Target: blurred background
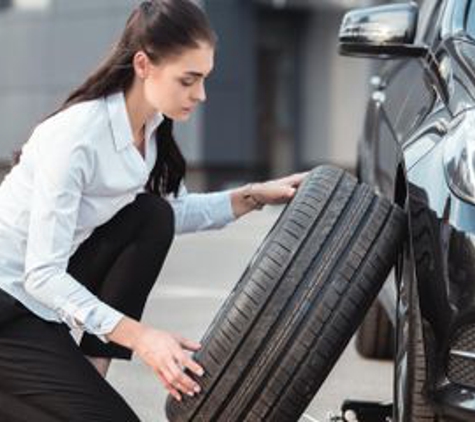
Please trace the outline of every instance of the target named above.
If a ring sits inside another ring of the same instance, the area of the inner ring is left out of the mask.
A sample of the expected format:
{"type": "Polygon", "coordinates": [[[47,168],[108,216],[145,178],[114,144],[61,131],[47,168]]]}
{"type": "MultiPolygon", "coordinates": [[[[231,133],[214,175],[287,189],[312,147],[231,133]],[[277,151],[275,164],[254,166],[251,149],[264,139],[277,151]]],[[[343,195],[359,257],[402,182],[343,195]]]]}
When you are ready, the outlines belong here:
{"type": "MultiPolygon", "coordinates": [[[[360,132],[371,64],[367,61],[339,57],[337,49],[338,27],[346,9],[374,4],[377,0],[202,0],[201,4],[206,10],[219,38],[215,69],[207,84],[208,100],[189,122],[178,125],[177,136],[189,164],[187,183],[192,190],[217,189],[252,180],[261,180],[312,167],[323,162],[332,162],[348,169],[354,169],[357,138],[360,132]]],[[[2,52],[0,71],[0,161],[3,167],[7,166],[13,153],[27,140],[34,126],[59,105],[73,88],[83,81],[105,56],[119,35],[131,10],[139,0],[0,0],[0,48],[2,52]]]]}

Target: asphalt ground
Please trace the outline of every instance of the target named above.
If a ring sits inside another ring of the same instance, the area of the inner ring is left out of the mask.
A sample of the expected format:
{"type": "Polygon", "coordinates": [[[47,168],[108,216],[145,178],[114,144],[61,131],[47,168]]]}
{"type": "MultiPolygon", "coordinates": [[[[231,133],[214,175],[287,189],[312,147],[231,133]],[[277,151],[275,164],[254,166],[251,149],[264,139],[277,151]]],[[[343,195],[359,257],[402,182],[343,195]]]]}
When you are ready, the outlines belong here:
{"type": "MultiPolygon", "coordinates": [[[[281,211],[281,207],[267,207],[263,210],[247,215],[224,229],[180,236],[176,238],[166,262],[148,301],[144,316],[144,321],[158,328],[171,330],[193,339],[199,340],[222,303],[246,267],[253,254],[281,211]]],[[[365,400],[390,401],[392,393],[392,364],[388,362],[376,362],[359,358],[352,341],[299,422],[324,422],[328,420],[328,412],[337,412],[342,402],[347,398],[365,400]]],[[[135,357],[131,362],[113,362],[108,377],[109,382],[117,389],[136,412],[143,422],[165,422],[164,404],[167,394],[152,371],[135,357]]]]}

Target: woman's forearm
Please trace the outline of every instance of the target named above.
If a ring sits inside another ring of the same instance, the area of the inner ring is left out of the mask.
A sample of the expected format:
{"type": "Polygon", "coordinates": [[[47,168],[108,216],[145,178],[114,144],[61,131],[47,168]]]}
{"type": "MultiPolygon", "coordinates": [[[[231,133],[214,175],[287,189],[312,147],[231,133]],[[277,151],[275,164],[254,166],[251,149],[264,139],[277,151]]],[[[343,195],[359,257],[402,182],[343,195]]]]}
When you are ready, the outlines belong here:
{"type": "Polygon", "coordinates": [[[234,215],[238,218],[249,212],[257,209],[261,209],[264,205],[263,203],[256,199],[254,192],[257,184],[248,184],[244,186],[236,189],[231,192],[231,202],[234,215]]]}
{"type": "Polygon", "coordinates": [[[137,344],[138,340],[143,333],[144,327],[141,323],[129,317],[124,316],[110,333],[107,334],[106,337],[109,341],[112,341],[131,350],[134,350],[137,344]]]}

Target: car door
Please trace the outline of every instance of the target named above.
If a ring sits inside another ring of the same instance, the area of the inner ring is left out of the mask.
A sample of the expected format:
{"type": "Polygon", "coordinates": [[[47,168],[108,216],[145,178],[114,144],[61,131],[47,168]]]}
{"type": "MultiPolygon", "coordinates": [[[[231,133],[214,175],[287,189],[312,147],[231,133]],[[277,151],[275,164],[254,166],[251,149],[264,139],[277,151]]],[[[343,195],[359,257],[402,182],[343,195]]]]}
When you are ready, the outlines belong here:
{"type": "MultiPolygon", "coordinates": [[[[380,76],[374,79],[374,89],[371,96],[369,111],[372,119],[371,124],[365,124],[366,136],[372,139],[370,148],[371,153],[372,171],[369,177],[379,192],[393,199],[395,192],[395,179],[401,160],[401,148],[404,143],[431,113],[436,105],[438,97],[434,84],[428,75],[423,61],[415,59],[405,59],[384,65],[380,76]]],[[[438,0],[426,0],[421,4],[419,30],[416,43],[430,44],[434,34],[430,22],[439,11],[442,3],[438,0]]]]}

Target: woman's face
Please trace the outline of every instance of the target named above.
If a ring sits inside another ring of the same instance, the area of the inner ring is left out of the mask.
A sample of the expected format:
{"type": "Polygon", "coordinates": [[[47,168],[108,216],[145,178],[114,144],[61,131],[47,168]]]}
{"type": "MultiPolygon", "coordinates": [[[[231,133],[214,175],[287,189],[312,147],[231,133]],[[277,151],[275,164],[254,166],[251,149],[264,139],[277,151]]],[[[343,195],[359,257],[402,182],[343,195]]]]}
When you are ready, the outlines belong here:
{"type": "Polygon", "coordinates": [[[198,104],[206,100],[205,87],[205,79],[213,69],[214,61],[214,49],[207,43],[202,42],[198,48],[186,50],[180,54],[166,59],[156,65],[146,58],[143,80],[143,93],[146,101],[150,107],[174,120],[181,121],[187,120],[198,104]]]}

